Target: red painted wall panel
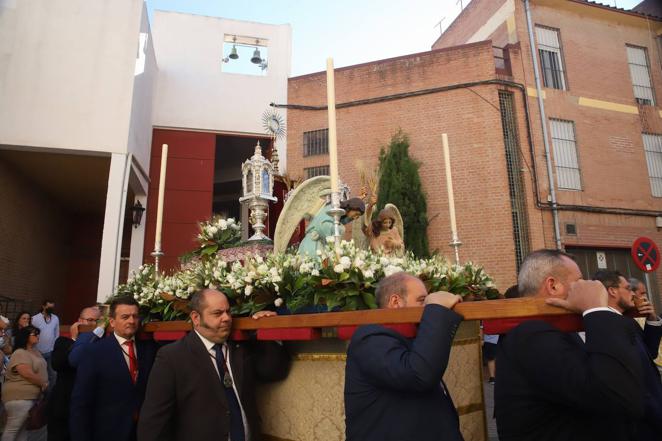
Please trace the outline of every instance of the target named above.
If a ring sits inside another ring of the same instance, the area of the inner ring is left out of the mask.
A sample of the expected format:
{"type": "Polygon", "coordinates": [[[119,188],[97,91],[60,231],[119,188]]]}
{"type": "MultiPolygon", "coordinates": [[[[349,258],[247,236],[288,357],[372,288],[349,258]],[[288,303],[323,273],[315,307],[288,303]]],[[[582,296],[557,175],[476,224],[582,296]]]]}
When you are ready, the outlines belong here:
{"type": "Polygon", "coordinates": [[[192,250],[195,245],[194,238],[197,231],[197,223],[211,217],[212,205],[216,135],[212,133],[192,132],[172,130],[154,129],[152,147],[152,159],[150,169],[150,187],[147,205],[144,261],[152,263],[153,259],[150,255],[154,248],[154,241],[162,144],[168,144],[169,148],[165,188],[162,242],[164,256],[161,261],[161,267],[164,271],[179,267],[178,257],[192,250]]]}
{"type": "Polygon", "coordinates": [[[67,259],[67,272],[65,286],[65,295],[63,304],[56,305],[61,324],[72,323],[78,318],[80,310],[84,307],[96,304],[103,225],[103,216],[82,216],[78,215],[71,218],[72,227],[67,259]]]}

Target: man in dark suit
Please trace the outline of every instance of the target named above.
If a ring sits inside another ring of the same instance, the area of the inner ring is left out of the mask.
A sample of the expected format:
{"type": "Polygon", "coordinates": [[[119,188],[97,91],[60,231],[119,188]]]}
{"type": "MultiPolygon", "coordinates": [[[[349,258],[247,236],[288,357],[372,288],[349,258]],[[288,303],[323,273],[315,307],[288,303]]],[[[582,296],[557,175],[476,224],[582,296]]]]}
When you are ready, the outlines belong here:
{"type": "MultiPolygon", "coordinates": [[[[211,440],[228,441],[256,441],[261,439],[260,419],[258,415],[255,392],[256,379],[271,381],[285,378],[289,367],[289,356],[282,346],[274,342],[261,342],[239,343],[228,341],[232,324],[228,299],[222,292],[204,288],[193,295],[190,303],[193,331],[179,341],[163,347],[158,353],[148,385],[138,429],[138,440],[143,441],[206,441],[211,440]]],[[[275,313],[265,311],[252,317],[257,318],[275,313]]]]}
{"type": "Polygon", "coordinates": [[[629,281],[618,271],[601,270],[597,272],[592,278],[601,282],[607,290],[609,307],[621,314],[632,310],[646,316],[646,321],[643,331],[634,319],[628,319],[634,329],[644,378],[644,394],[645,398],[643,419],[638,422],[634,439],[642,441],[655,439],[662,436],[662,380],[659,372],[653,361],[657,356],[662,335],[662,322],[655,312],[653,305],[645,298],[641,298],[635,306],[634,293],[629,281]]]}
{"type": "Polygon", "coordinates": [[[69,421],[69,407],[77,369],[68,362],[69,354],[73,345],[79,334],[78,329],[80,325],[92,325],[97,323],[101,314],[97,307],[87,307],[81,311],[78,321],[70,327],[70,337],[60,336],[55,342],[52,354],[52,362],[53,368],[57,373],[57,380],[49,396],[47,405],[48,409],[48,441],[66,441],[70,440],[69,421]]]}
{"type": "Polygon", "coordinates": [[[451,310],[461,300],[459,296],[443,292],[428,294],[424,284],[416,277],[403,273],[397,273],[383,279],[377,287],[377,300],[380,308],[399,308],[425,305],[416,338],[410,340],[395,331],[379,325],[362,326],[354,334],[348,349],[345,378],[346,441],[408,441],[442,440],[447,441],[462,440],[458,415],[442,378],[448,363],[452,342],[462,317],[451,310]]]}
{"type": "Polygon", "coordinates": [[[643,409],[642,374],[632,326],[625,318],[608,308],[606,289],[599,282],[581,280],[581,272],[571,256],[556,250],[539,250],[529,254],[522,264],[518,279],[518,288],[522,296],[533,296],[546,299],[546,302],[582,314],[586,337],[585,345],[576,333],[566,333],[541,320],[530,320],[523,322],[499,340],[495,393],[495,413],[500,441],[520,441],[631,440],[635,421],[642,416],[643,409]]]}
{"type": "Polygon", "coordinates": [[[146,386],[157,348],[154,342],[135,339],[139,326],[139,307],[135,299],[128,297],[116,299],[111,303],[109,313],[109,324],[114,330],[113,334],[94,342],[87,347],[78,368],[71,400],[70,419],[71,437],[73,441],[130,441],[136,439],[136,429],[140,408],[144,398],[146,386]]]}

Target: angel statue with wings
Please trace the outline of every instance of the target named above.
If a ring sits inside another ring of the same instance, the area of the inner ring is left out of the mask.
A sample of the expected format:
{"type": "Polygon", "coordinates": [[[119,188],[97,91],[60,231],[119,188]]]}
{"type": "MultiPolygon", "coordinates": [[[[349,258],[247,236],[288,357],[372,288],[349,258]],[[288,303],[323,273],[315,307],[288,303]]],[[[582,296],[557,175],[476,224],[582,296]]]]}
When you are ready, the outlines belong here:
{"type": "Polygon", "coordinates": [[[364,224],[362,226],[362,231],[368,239],[370,248],[374,252],[380,251],[386,255],[402,256],[405,250],[404,243],[400,230],[402,227],[402,218],[396,206],[392,204],[388,204],[379,213],[376,219],[371,222],[368,221],[372,216],[372,210],[375,206],[371,204],[366,212],[364,224]]]}
{"type": "MultiPolygon", "coordinates": [[[[334,235],[334,218],[328,211],[332,209],[332,205],[328,203],[321,208],[307,226],[304,239],[300,243],[298,251],[299,255],[306,255],[315,256],[317,251],[325,248],[327,242],[327,238],[334,235]]],[[[364,202],[359,198],[352,198],[340,202],[340,208],[346,211],[340,220],[340,236],[344,234],[344,225],[352,221],[362,215],[365,210],[364,202]]]]}
{"type": "Polygon", "coordinates": [[[405,253],[404,234],[404,223],[401,214],[396,205],[389,203],[380,211],[376,219],[372,220],[373,212],[377,205],[377,197],[378,179],[376,173],[367,171],[363,165],[359,164],[360,177],[362,185],[361,197],[366,203],[366,210],[365,215],[355,221],[352,227],[353,240],[358,247],[364,249],[370,248],[374,252],[380,252],[389,256],[401,256],[405,253]]]}
{"type": "MultiPolygon", "coordinates": [[[[334,217],[327,212],[333,207],[327,200],[330,193],[330,178],[326,176],[319,176],[306,180],[289,194],[278,220],[274,236],[274,253],[284,252],[294,232],[301,221],[306,218],[310,220],[305,231],[305,236],[298,247],[298,254],[303,255],[316,256],[318,250],[322,250],[326,246],[327,238],[334,235],[334,217]]],[[[341,201],[340,206],[345,210],[345,214],[341,217],[340,234],[344,234],[344,225],[361,216],[365,211],[365,203],[359,198],[352,198],[341,201]]]]}

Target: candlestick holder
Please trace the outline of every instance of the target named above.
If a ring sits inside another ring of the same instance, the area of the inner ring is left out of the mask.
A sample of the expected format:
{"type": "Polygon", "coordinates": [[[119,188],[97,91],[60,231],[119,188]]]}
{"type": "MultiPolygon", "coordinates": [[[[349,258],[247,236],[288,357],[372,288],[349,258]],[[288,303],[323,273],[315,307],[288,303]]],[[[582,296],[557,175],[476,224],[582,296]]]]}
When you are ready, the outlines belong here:
{"type": "Polygon", "coordinates": [[[451,242],[448,244],[454,249],[455,261],[456,265],[460,264],[459,252],[459,248],[462,244],[457,235],[453,235],[451,242]]]}
{"type": "Polygon", "coordinates": [[[160,248],[155,248],[153,252],[151,254],[154,258],[155,264],[154,262],[155,272],[155,278],[157,281],[160,277],[160,259],[164,254],[160,248]]]}
{"type": "Polygon", "coordinates": [[[340,229],[340,221],[341,217],[345,214],[345,210],[340,207],[340,192],[336,191],[331,194],[332,208],[327,212],[334,217],[334,240],[337,248],[339,245],[341,236],[340,229]]]}

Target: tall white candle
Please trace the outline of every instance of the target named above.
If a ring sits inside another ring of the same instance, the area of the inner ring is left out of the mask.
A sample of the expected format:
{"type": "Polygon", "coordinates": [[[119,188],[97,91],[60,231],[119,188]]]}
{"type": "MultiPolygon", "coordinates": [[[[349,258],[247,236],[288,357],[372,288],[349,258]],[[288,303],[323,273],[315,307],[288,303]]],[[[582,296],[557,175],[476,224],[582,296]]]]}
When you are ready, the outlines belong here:
{"type": "Polygon", "coordinates": [[[446,183],[448,196],[451,230],[453,240],[458,239],[457,232],[456,217],[455,213],[454,194],[452,180],[450,159],[449,150],[448,137],[445,132],[442,136],[443,151],[445,166],[446,183]]]}
{"type": "Polygon", "coordinates": [[[327,58],[327,92],[328,114],[328,134],[331,183],[331,190],[333,194],[339,191],[338,178],[339,173],[338,168],[337,143],[336,120],[335,97],[334,72],[333,59],[327,58]]]}
{"type": "Polygon", "coordinates": [[[155,243],[155,250],[161,251],[162,227],[165,184],[167,159],[168,153],[168,145],[163,143],[162,148],[161,168],[160,171],[159,186],[157,216],[156,224],[155,243]]]}

